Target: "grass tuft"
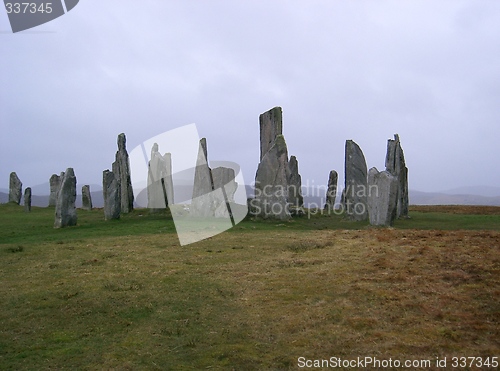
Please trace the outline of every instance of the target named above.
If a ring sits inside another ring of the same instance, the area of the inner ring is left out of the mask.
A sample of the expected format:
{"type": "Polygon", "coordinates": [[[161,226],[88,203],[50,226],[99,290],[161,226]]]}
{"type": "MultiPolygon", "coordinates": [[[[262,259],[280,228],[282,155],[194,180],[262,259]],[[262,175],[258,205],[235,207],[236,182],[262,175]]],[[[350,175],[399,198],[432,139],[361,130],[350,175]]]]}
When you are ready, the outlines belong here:
{"type": "Polygon", "coordinates": [[[301,253],[309,250],[316,249],[323,249],[327,247],[332,246],[332,242],[330,241],[318,241],[304,240],[300,240],[293,243],[286,245],[286,249],[293,252],[297,253],[301,253]]]}
{"type": "Polygon", "coordinates": [[[24,251],[24,247],[21,245],[19,245],[15,247],[10,247],[6,249],[8,252],[15,253],[22,252],[24,251]]]}

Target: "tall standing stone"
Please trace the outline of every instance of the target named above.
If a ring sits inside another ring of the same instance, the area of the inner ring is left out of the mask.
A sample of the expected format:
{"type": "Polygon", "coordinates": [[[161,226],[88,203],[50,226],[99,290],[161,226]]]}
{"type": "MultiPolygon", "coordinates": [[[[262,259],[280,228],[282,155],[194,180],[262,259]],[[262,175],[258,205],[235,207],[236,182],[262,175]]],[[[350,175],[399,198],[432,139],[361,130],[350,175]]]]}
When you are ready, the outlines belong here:
{"type": "Polygon", "coordinates": [[[323,208],[329,212],[334,210],[337,193],[338,174],[335,170],[331,170],[329,174],[328,184],[327,188],[326,197],[325,207],[323,208]]]}
{"type": "Polygon", "coordinates": [[[406,165],[403,151],[398,134],[394,134],[394,140],[388,139],[387,150],[385,165],[386,165],[386,170],[398,179],[397,209],[396,216],[399,218],[407,218],[408,216],[409,199],[408,188],[408,169],[406,165]]]}
{"type": "Polygon", "coordinates": [[[19,205],[21,201],[22,193],[22,183],[15,172],[10,173],[9,190],[9,202],[13,202],[19,205]]]}
{"type": "Polygon", "coordinates": [[[265,219],[270,218],[278,219],[282,220],[289,219],[291,215],[289,210],[288,199],[287,173],[288,163],[288,155],[286,143],[283,135],[278,135],[275,140],[271,148],[266,152],[258,166],[255,183],[255,199],[253,203],[256,211],[256,215],[265,219]]]}
{"type": "Polygon", "coordinates": [[[93,204],[92,206],[92,201],[90,189],[90,185],[85,185],[83,186],[82,187],[82,209],[90,211],[91,209],[92,211],[93,204]]]}
{"type": "Polygon", "coordinates": [[[55,206],[56,204],[56,198],[57,192],[60,186],[61,177],[58,174],[54,174],[50,177],[49,182],[50,190],[49,201],[49,205],[47,206],[55,206]]]}
{"type": "Polygon", "coordinates": [[[200,141],[198,154],[195,171],[192,198],[190,209],[190,215],[196,217],[213,217],[215,214],[215,200],[212,192],[214,188],[212,174],[211,170],[208,164],[207,155],[207,149],[206,138],[202,138],[200,141]]]}
{"type": "Polygon", "coordinates": [[[61,173],[61,183],[56,196],[55,215],[55,219],[54,228],[60,228],[68,226],[73,226],[77,224],[77,216],[75,203],[76,199],[76,188],[77,180],[73,168],[68,168],[65,173],[61,173]]]}
{"type": "Polygon", "coordinates": [[[28,187],[25,189],[24,198],[24,208],[25,212],[29,212],[31,211],[32,195],[32,191],[30,187],[28,187]]]}
{"type": "Polygon", "coordinates": [[[291,156],[288,163],[287,172],[288,194],[288,199],[289,207],[295,210],[301,208],[303,205],[303,199],[301,187],[301,177],[299,173],[298,166],[298,162],[295,156],[291,156]]]}
{"type": "Polygon", "coordinates": [[[367,204],[370,224],[377,226],[391,226],[396,216],[396,209],[398,190],[398,179],[387,171],[380,172],[374,167],[369,170],[368,177],[368,189],[367,204]]]}
{"type": "MultiPolygon", "coordinates": [[[[120,182],[118,178],[114,172],[107,170],[103,171],[103,187],[104,209],[104,214],[105,220],[118,219],[120,218],[121,208],[121,187],[120,182]]],[[[114,162],[114,167],[117,167],[114,162]]]]}
{"type": "Polygon", "coordinates": [[[115,157],[116,162],[118,165],[117,171],[113,170],[118,178],[120,183],[121,189],[121,213],[127,213],[133,210],[134,197],[131,179],[129,155],[126,149],[126,137],[124,133],[118,135],[117,143],[118,145],[118,150],[115,157]]]}
{"type": "Polygon", "coordinates": [[[368,219],[367,204],[367,167],[364,155],[360,147],[353,140],[347,140],[345,147],[345,187],[343,193],[343,202],[345,214],[349,219],[357,221],[363,221],[368,219]]]}
{"type": "Polygon", "coordinates": [[[281,107],[275,107],[270,110],[264,113],[259,116],[260,134],[260,160],[262,161],[263,157],[269,150],[273,145],[275,141],[277,136],[282,134],[282,111],[281,107]]]}
{"type": "Polygon", "coordinates": [[[148,208],[153,211],[164,210],[169,204],[173,204],[174,200],[171,153],[166,153],[162,156],[159,151],[158,143],[154,143],[151,152],[151,160],[149,161],[148,172],[148,186],[147,190],[148,198],[148,208]]]}
{"type": "MultiPolygon", "coordinates": [[[[288,161],[288,152],[285,140],[282,134],[282,111],[281,107],[275,107],[259,116],[260,134],[260,162],[257,171],[255,181],[255,198],[252,203],[252,210],[255,211],[255,215],[264,218],[287,219],[291,217],[289,206],[289,191],[288,186],[289,176],[291,173],[288,161]]],[[[298,163],[296,172],[298,176],[298,163]]]]}

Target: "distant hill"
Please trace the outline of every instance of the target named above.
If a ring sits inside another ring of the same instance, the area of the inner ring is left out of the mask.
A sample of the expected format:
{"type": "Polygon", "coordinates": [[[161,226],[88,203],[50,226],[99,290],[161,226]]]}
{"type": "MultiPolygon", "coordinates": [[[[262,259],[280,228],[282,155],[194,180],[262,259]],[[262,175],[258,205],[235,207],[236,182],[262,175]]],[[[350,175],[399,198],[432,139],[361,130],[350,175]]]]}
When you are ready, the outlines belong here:
{"type": "Polygon", "coordinates": [[[450,195],[473,195],[489,197],[500,197],[500,187],[486,186],[467,186],[465,187],[459,187],[443,191],[437,192],[450,195]]]}
{"type": "Polygon", "coordinates": [[[500,206],[500,196],[493,197],[471,194],[457,194],[435,193],[410,190],[409,194],[410,204],[415,205],[473,205],[496,206],[500,206]]]}

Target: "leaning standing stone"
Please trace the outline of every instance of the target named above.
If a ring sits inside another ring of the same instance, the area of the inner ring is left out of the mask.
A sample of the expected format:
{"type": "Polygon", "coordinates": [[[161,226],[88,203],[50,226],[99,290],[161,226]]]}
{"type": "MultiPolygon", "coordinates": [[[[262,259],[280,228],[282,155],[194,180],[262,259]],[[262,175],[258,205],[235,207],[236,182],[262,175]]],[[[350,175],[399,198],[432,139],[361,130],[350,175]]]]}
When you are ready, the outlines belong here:
{"type": "Polygon", "coordinates": [[[343,194],[343,202],[345,214],[349,219],[357,221],[363,221],[368,219],[367,206],[367,169],[365,157],[360,147],[353,140],[347,140],[345,147],[345,188],[343,194]]]}
{"type": "Polygon", "coordinates": [[[82,188],[82,209],[87,210],[92,210],[92,202],[90,190],[90,186],[88,185],[84,185],[82,188]]]}
{"type": "Polygon", "coordinates": [[[25,189],[24,198],[24,208],[25,212],[29,212],[31,211],[32,193],[31,188],[29,187],[25,189]]]}
{"type": "Polygon", "coordinates": [[[76,199],[76,186],[77,180],[73,168],[68,168],[65,173],[61,173],[61,183],[56,196],[55,219],[54,228],[60,228],[68,226],[73,226],[77,224],[77,216],[75,203],[76,199]]]}
{"type": "Polygon", "coordinates": [[[19,205],[21,201],[22,193],[22,183],[15,172],[10,173],[9,192],[9,202],[13,202],[19,205]]]}

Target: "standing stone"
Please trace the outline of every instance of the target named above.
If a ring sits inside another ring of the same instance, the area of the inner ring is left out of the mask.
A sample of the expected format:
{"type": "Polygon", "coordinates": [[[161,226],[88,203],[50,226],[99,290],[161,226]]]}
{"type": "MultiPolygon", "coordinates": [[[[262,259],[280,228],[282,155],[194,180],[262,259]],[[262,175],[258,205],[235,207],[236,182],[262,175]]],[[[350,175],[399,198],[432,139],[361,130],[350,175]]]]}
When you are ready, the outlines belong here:
{"type": "Polygon", "coordinates": [[[254,204],[256,211],[256,215],[265,219],[272,218],[283,220],[291,218],[288,203],[287,168],[288,168],[288,155],[286,143],[283,135],[277,135],[272,147],[266,152],[258,166],[255,183],[255,197],[254,204]]]}
{"type": "Polygon", "coordinates": [[[264,113],[259,116],[260,132],[260,160],[262,161],[263,157],[269,150],[273,145],[275,141],[277,136],[282,134],[282,111],[281,107],[275,107],[270,110],[264,113]]]}
{"type": "Polygon", "coordinates": [[[128,153],[126,149],[126,137],[124,133],[118,135],[117,143],[118,145],[118,150],[116,153],[115,159],[118,166],[117,171],[113,170],[119,180],[121,187],[121,212],[126,213],[133,211],[134,196],[132,186],[130,171],[130,164],[129,157],[128,153]]]}
{"type": "MultiPolygon", "coordinates": [[[[298,163],[292,164],[296,169],[290,169],[288,162],[288,153],[286,143],[282,133],[282,111],[281,107],[275,107],[259,116],[260,132],[260,162],[257,171],[255,181],[255,198],[252,203],[252,210],[255,210],[255,215],[263,218],[288,219],[291,217],[289,206],[289,194],[288,183],[290,175],[293,170],[295,179],[293,180],[298,183],[298,163]]],[[[299,193],[294,194],[296,202],[300,203],[299,193]]]]}
{"type": "Polygon", "coordinates": [[[346,217],[352,220],[359,221],[363,221],[368,219],[367,204],[367,169],[365,157],[360,147],[353,140],[347,140],[345,147],[345,187],[343,193],[343,203],[346,217]]]}
{"type": "Polygon", "coordinates": [[[287,171],[288,199],[289,207],[296,212],[303,206],[303,199],[301,187],[301,177],[298,170],[298,162],[295,156],[291,156],[288,164],[287,171]]]}
{"type": "Polygon", "coordinates": [[[196,217],[213,217],[215,214],[215,200],[212,192],[214,188],[212,174],[211,170],[208,165],[207,154],[207,149],[206,138],[201,138],[199,145],[199,150],[196,164],[192,197],[190,209],[190,215],[196,217]]]}
{"type": "Polygon", "coordinates": [[[371,225],[380,226],[392,226],[394,220],[396,216],[396,209],[398,190],[398,179],[387,171],[380,172],[374,167],[369,170],[368,177],[368,195],[367,200],[369,219],[371,225]]]}
{"type": "Polygon", "coordinates": [[[336,197],[337,195],[337,190],[338,174],[335,170],[331,170],[329,174],[328,185],[328,186],[326,194],[326,201],[324,209],[330,212],[334,210],[336,197]]]}
{"type": "Polygon", "coordinates": [[[173,199],[174,197],[173,190],[172,167],[171,154],[167,152],[163,157],[159,152],[157,143],[154,143],[151,152],[151,159],[148,166],[148,186],[147,190],[148,198],[148,208],[153,212],[165,209],[168,205],[173,204],[173,199]]]}
{"type": "Polygon", "coordinates": [[[399,218],[407,218],[408,216],[409,197],[408,190],[408,168],[406,167],[404,155],[400,142],[399,135],[395,133],[394,140],[388,139],[386,159],[385,163],[387,171],[393,175],[398,179],[397,209],[396,216],[399,218]]]}
{"type": "Polygon", "coordinates": [[[231,208],[234,203],[234,195],[237,189],[238,185],[235,179],[235,173],[234,169],[225,167],[217,167],[212,170],[213,183],[215,192],[215,208],[214,215],[218,218],[227,218],[232,217],[231,208]]]}
{"type": "Polygon", "coordinates": [[[76,225],[77,221],[77,216],[75,203],[76,199],[76,186],[77,182],[73,168],[68,168],[65,173],[61,173],[61,183],[56,195],[55,218],[54,228],[59,228],[76,225]]]}
{"type": "Polygon", "coordinates": [[[24,198],[24,208],[25,212],[30,212],[31,210],[32,196],[32,192],[30,187],[29,187],[25,189],[24,198]]]}
{"type": "Polygon", "coordinates": [[[82,209],[90,211],[91,209],[92,211],[92,200],[91,196],[90,187],[89,185],[84,185],[82,188],[82,209]]]}
{"type": "Polygon", "coordinates": [[[50,188],[49,203],[48,207],[53,206],[57,205],[56,204],[56,198],[57,192],[60,186],[61,177],[56,174],[54,174],[50,177],[49,182],[50,188]]]}
{"type": "MultiPolygon", "coordinates": [[[[105,220],[118,219],[120,218],[121,208],[121,189],[120,182],[115,173],[106,169],[103,173],[103,188],[104,208],[104,212],[105,220]]],[[[112,166],[116,168],[116,162],[112,166]]]]}
{"type": "Polygon", "coordinates": [[[9,192],[9,202],[13,202],[19,205],[21,201],[22,193],[22,183],[15,172],[10,173],[9,192]]]}

